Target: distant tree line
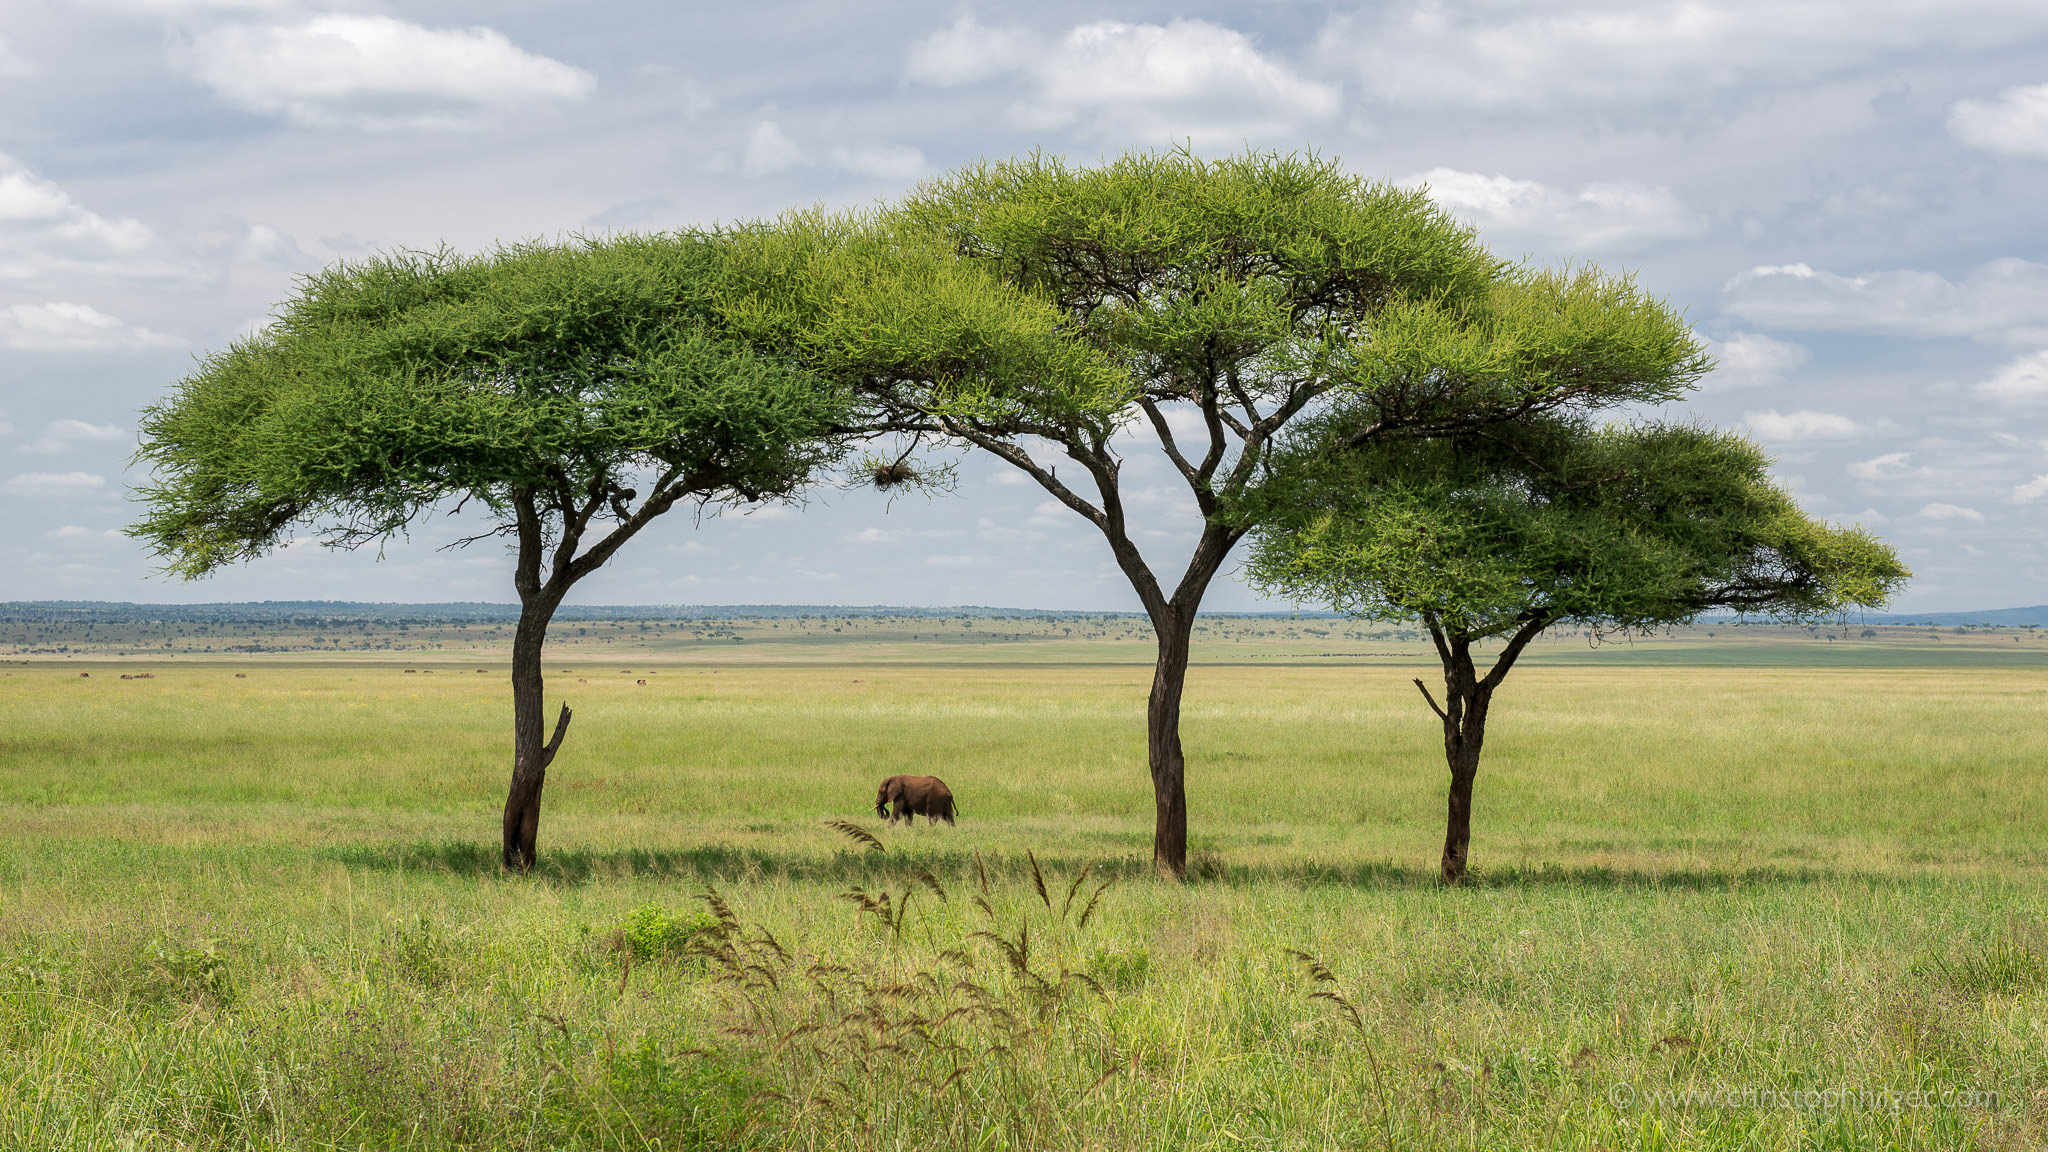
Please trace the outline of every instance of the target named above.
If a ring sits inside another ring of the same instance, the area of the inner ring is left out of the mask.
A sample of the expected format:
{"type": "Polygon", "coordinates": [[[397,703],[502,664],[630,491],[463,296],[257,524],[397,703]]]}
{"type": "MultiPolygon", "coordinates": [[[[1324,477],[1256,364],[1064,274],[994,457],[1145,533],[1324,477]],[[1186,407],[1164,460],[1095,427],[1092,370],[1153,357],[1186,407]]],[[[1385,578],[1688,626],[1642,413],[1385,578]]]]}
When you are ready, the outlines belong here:
{"type": "Polygon", "coordinates": [[[1081,168],[1043,154],[963,168],[873,212],[809,212],[717,229],[512,246],[484,253],[399,252],[336,265],[308,278],[267,327],[209,356],[141,420],[147,514],[131,530],[186,579],[265,554],[304,530],[336,548],[386,540],[453,506],[481,510],[489,527],[455,544],[500,540],[514,553],[513,767],[501,825],[505,868],[533,867],[544,784],[573,716],[564,703],[548,732],[541,662],[546,632],[570,591],[669,510],[792,501],[826,476],[852,474],[883,489],[947,487],[949,451],[982,451],[1019,472],[1096,530],[1142,606],[1158,652],[1146,716],[1158,871],[1177,877],[1187,868],[1187,781],[1179,724],[1192,632],[1208,588],[1246,537],[1256,538],[1251,571],[1266,587],[1365,618],[1420,622],[1444,659],[1443,723],[1452,785],[1443,875],[1463,876],[1471,791],[1490,693],[1532,637],[1560,622],[1628,632],[1720,609],[1804,619],[1883,602],[1907,575],[1889,550],[1863,532],[1813,523],[1773,484],[1753,446],[1704,429],[1608,426],[1604,414],[1680,399],[1712,365],[1682,317],[1623,277],[1588,267],[1542,270],[1500,261],[1420,191],[1365,181],[1320,156],[1252,153],[1211,161],[1178,149],[1081,168]],[[1191,547],[1167,556],[1130,524],[1123,467],[1136,452],[1155,453],[1184,484],[1203,519],[1191,547]],[[1491,639],[1506,645],[1484,672],[1473,647],[1491,639]]]}

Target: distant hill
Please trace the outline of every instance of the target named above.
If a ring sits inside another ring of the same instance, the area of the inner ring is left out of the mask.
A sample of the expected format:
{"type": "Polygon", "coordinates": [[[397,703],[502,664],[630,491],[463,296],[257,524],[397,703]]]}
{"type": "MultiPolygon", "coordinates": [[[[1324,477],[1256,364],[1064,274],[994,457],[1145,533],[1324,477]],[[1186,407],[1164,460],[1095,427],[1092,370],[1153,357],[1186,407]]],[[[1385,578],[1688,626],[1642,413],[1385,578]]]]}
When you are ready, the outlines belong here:
{"type": "MultiPolygon", "coordinates": [[[[235,620],[309,624],[328,619],[400,621],[514,621],[520,616],[517,603],[463,602],[407,604],[323,601],[277,601],[192,604],[155,604],[90,601],[41,601],[37,602],[0,602],[0,620],[41,620],[71,622],[149,620],[235,620]]],[[[565,605],[555,613],[555,621],[772,619],[805,617],[1004,618],[1143,617],[1142,612],[1032,609],[971,606],[934,607],[798,605],[565,605]]],[[[1313,611],[1207,612],[1210,617],[1336,619],[1332,613],[1313,611]]]]}
{"type": "MultiPolygon", "coordinates": [[[[93,601],[41,601],[37,602],[0,602],[0,620],[117,621],[146,619],[267,621],[311,623],[321,619],[355,619],[439,621],[512,621],[518,619],[518,604],[486,602],[454,602],[409,604],[324,601],[276,601],[197,604],[155,604],[93,601]]],[[[1141,612],[1038,609],[966,605],[945,607],[796,605],[565,605],[556,614],[557,621],[837,618],[843,617],[1043,619],[1089,617],[1143,617],[1141,612]]],[[[1854,623],[2048,627],[2048,605],[1959,612],[1866,614],[1853,617],[1854,623]]],[[[1335,619],[1336,614],[1321,611],[1281,610],[1265,612],[1211,612],[1204,616],[1255,619],[1335,619]]],[[[1701,622],[1710,625],[1723,619],[1715,616],[1701,622]]]]}
{"type": "Polygon", "coordinates": [[[1944,625],[1948,626],[1979,625],[2003,627],[2048,627],[2048,605],[1960,612],[1875,614],[1863,616],[1862,620],[1873,623],[1944,625]]]}

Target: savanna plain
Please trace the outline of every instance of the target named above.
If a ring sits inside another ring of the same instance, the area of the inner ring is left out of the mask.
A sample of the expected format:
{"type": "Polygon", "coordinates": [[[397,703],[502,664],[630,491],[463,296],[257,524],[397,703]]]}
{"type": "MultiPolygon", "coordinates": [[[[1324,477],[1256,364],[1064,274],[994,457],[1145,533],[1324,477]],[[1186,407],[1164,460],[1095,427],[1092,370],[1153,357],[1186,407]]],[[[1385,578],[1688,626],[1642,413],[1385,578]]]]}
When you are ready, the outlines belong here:
{"type": "Polygon", "coordinates": [[[1568,636],[1541,644],[1498,697],[1477,790],[1472,882],[1446,890],[1434,880],[1444,809],[1440,731],[1410,681],[1437,672],[1412,635],[1336,622],[1212,621],[1199,643],[1185,714],[1194,867],[1179,884],[1152,877],[1143,718],[1150,654],[1128,618],[788,619],[562,622],[546,672],[576,718],[549,778],[535,875],[499,873],[496,820],[509,770],[507,665],[488,624],[369,627],[274,623],[272,648],[188,628],[23,627],[0,683],[0,1148],[185,1149],[1246,1149],[2035,1149],[2048,1142],[2048,639],[2026,629],[1718,630],[1605,646],[1568,636]],[[885,827],[871,812],[877,781],[899,771],[942,775],[959,798],[959,826],[885,827]]]}

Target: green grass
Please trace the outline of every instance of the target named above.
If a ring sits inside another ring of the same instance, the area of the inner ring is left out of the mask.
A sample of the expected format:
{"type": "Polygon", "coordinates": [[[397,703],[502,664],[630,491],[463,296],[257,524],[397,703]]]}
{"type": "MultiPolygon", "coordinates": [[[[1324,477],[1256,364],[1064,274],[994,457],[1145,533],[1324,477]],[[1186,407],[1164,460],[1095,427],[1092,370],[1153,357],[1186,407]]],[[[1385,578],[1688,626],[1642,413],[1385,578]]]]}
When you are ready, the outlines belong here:
{"type": "Polygon", "coordinates": [[[1149,878],[1150,799],[1140,721],[1149,673],[1106,638],[1060,662],[887,649],[866,662],[843,642],[784,646],[785,659],[565,647],[548,671],[577,718],[549,781],[537,877],[497,875],[494,826],[507,772],[505,683],[473,661],[163,660],[144,666],[73,658],[6,668],[0,691],[0,1147],[275,1148],[2038,1148],[2048,1143],[2047,669],[1898,656],[1888,668],[1835,661],[1843,646],[1780,634],[1750,667],[1565,657],[1517,671],[1498,700],[1478,789],[1472,886],[1446,892],[1432,883],[1443,809],[1439,733],[1398,658],[1334,667],[1271,656],[1197,666],[1186,711],[1195,874],[1181,886],[1149,878]],[[960,827],[882,829],[869,810],[876,780],[898,771],[937,772],[960,798],[960,827]],[[858,820],[889,845],[871,853],[823,824],[858,820]],[[1890,1106],[1920,1090],[1959,1106],[1890,1106]]]}

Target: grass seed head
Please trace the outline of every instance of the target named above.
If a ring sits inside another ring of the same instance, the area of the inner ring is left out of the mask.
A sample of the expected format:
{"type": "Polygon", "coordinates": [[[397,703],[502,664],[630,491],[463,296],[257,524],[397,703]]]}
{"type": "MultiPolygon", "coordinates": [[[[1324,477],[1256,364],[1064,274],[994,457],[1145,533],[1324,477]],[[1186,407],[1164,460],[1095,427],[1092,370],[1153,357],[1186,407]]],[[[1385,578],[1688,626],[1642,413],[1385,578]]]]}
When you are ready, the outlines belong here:
{"type": "Polygon", "coordinates": [[[873,851],[881,852],[886,851],[884,844],[871,832],[858,824],[844,819],[826,820],[826,825],[833,828],[857,843],[863,844],[873,851]]]}

